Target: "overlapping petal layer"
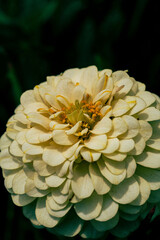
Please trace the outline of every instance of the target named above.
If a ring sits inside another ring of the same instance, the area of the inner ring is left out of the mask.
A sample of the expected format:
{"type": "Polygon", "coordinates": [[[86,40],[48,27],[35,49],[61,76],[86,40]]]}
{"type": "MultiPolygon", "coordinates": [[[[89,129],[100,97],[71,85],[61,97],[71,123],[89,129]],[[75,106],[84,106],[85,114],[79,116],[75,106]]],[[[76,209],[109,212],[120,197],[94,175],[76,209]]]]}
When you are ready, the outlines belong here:
{"type": "Polygon", "coordinates": [[[109,68],[99,72],[95,66],[81,69],[70,69],[58,76],[47,77],[47,81],[24,93],[21,97],[21,104],[16,108],[15,113],[8,121],[6,131],[0,140],[0,163],[3,173],[5,186],[10,193],[14,203],[18,206],[23,206],[25,216],[36,226],[48,228],[51,232],[69,237],[79,234],[85,238],[92,238],[99,237],[110,231],[113,235],[125,237],[136,228],[143,217],[151,209],[152,205],[160,201],[158,194],[160,187],[160,103],[159,97],[145,90],[145,85],[130,77],[126,71],[120,71],[112,72],[109,68]],[[127,222],[127,230],[125,227],[127,222]]]}

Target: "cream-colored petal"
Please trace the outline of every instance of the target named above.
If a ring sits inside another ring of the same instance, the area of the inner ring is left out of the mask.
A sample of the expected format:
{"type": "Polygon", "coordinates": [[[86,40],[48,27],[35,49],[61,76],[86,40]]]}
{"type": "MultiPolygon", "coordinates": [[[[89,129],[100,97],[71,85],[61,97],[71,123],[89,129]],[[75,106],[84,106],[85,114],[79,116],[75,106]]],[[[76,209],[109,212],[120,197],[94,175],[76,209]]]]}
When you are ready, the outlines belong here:
{"type": "Polygon", "coordinates": [[[127,131],[119,137],[122,137],[120,138],[130,139],[134,137],[138,134],[140,126],[139,128],[139,121],[135,118],[131,116],[127,115],[123,115],[125,116],[122,116],[122,118],[125,122],[127,125],[127,131]]]}
{"type": "Polygon", "coordinates": [[[36,187],[35,186],[34,180],[28,179],[27,179],[25,187],[25,191],[28,196],[37,198],[41,198],[47,195],[50,191],[50,189],[43,190],[39,189],[36,187]]]}
{"type": "Polygon", "coordinates": [[[56,201],[56,203],[60,204],[64,204],[64,203],[68,202],[68,200],[70,196],[67,194],[62,194],[62,192],[61,192],[63,187],[62,184],[61,186],[57,188],[53,188],[51,194],[52,194],[52,198],[56,201]]]}
{"type": "Polygon", "coordinates": [[[0,147],[1,151],[4,149],[9,147],[11,143],[12,142],[10,138],[9,139],[7,135],[6,132],[1,136],[0,141],[0,147]]]}
{"type": "Polygon", "coordinates": [[[80,237],[87,239],[92,239],[99,238],[103,237],[104,233],[96,230],[93,225],[92,225],[90,221],[86,222],[84,222],[84,225],[82,231],[79,233],[80,237]]]}
{"type": "Polygon", "coordinates": [[[148,140],[146,144],[148,146],[151,148],[155,149],[156,150],[160,150],[160,139],[152,139],[152,138],[148,140]]]}
{"type": "Polygon", "coordinates": [[[48,189],[48,186],[45,181],[45,177],[38,175],[39,174],[35,172],[34,177],[34,181],[35,187],[41,190],[45,190],[48,189]]]}
{"type": "Polygon", "coordinates": [[[114,117],[118,117],[123,115],[129,111],[130,109],[130,107],[128,103],[122,99],[120,99],[112,101],[112,114],[114,117]]]}
{"type": "Polygon", "coordinates": [[[94,96],[98,94],[100,92],[106,88],[108,80],[108,75],[105,73],[102,74],[104,75],[101,75],[100,79],[98,79],[94,92],[94,96]]]}
{"type": "Polygon", "coordinates": [[[151,121],[160,120],[160,111],[154,107],[149,107],[145,109],[138,114],[138,116],[140,120],[151,121]]]}
{"type": "Polygon", "coordinates": [[[40,113],[41,111],[44,112],[42,111],[47,112],[48,112],[48,108],[44,103],[40,102],[34,102],[36,103],[32,103],[26,106],[23,111],[27,118],[29,120],[27,116],[28,114],[33,113],[40,113]]]}
{"type": "Polygon", "coordinates": [[[139,134],[135,137],[133,138],[135,139],[133,139],[135,143],[134,148],[134,149],[130,151],[130,155],[140,155],[143,151],[145,147],[145,141],[143,137],[142,138],[141,134],[139,134]]]}
{"type": "Polygon", "coordinates": [[[29,104],[31,104],[35,102],[36,102],[35,96],[34,95],[34,91],[33,90],[29,90],[25,92],[24,92],[21,97],[20,100],[21,103],[23,107],[25,107],[29,104]]]}
{"type": "Polygon", "coordinates": [[[43,152],[43,147],[39,145],[36,145],[30,144],[26,142],[22,145],[22,150],[25,154],[34,155],[42,154],[43,152]]]}
{"type": "Polygon", "coordinates": [[[67,135],[65,131],[66,130],[54,130],[53,133],[53,138],[54,142],[60,145],[71,145],[77,142],[78,141],[78,137],[77,137],[73,135],[67,135]]]}
{"type": "Polygon", "coordinates": [[[65,178],[62,178],[56,175],[57,174],[53,174],[45,178],[45,180],[48,186],[51,187],[59,187],[65,180],[65,178]]]}
{"type": "Polygon", "coordinates": [[[122,174],[125,170],[125,163],[124,161],[120,162],[114,161],[110,159],[109,159],[103,155],[102,154],[102,159],[103,159],[105,164],[111,173],[115,174],[116,175],[122,174]]]}
{"type": "Polygon", "coordinates": [[[120,174],[118,175],[114,175],[116,174],[111,173],[105,164],[104,161],[100,160],[97,163],[100,170],[100,171],[105,178],[111,183],[115,185],[116,185],[123,181],[126,175],[126,171],[124,171],[120,174]]]}
{"type": "Polygon", "coordinates": [[[124,140],[120,140],[119,143],[120,143],[118,151],[122,153],[126,153],[131,151],[134,147],[134,141],[131,139],[122,139],[124,140]]]}
{"type": "Polygon", "coordinates": [[[39,159],[33,161],[33,166],[36,172],[39,172],[37,173],[41,176],[48,176],[54,173],[55,172],[55,168],[48,165],[43,161],[41,159],[37,160],[39,159]]]}
{"type": "Polygon", "coordinates": [[[110,131],[112,127],[112,123],[111,119],[105,116],[98,122],[97,123],[94,127],[93,130],[89,131],[92,132],[94,134],[102,134],[106,133],[110,131]]]}
{"type": "Polygon", "coordinates": [[[45,197],[43,198],[39,198],[36,205],[36,211],[35,211],[38,222],[42,225],[46,227],[51,228],[57,225],[60,219],[61,218],[58,218],[51,216],[48,212],[46,208],[46,199],[45,197]]]}
{"type": "Polygon", "coordinates": [[[95,219],[100,213],[102,208],[103,200],[103,196],[99,195],[97,195],[94,191],[93,193],[90,197],[85,199],[80,202],[75,204],[74,207],[77,214],[81,219],[88,220],[95,219]]]}
{"type": "Polygon", "coordinates": [[[74,100],[72,100],[75,105],[75,101],[78,100],[78,102],[81,102],[83,98],[85,92],[85,88],[82,86],[78,85],[74,87],[72,94],[72,99],[74,100]]]}
{"type": "Polygon", "coordinates": [[[24,172],[23,169],[21,170],[17,173],[13,179],[13,185],[12,187],[15,194],[24,194],[25,192],[25,185],[28,178],[24,172]]]}
{"type": "Polygon", "coordinates": [[[37,126],[38,127],[34,126],[36,127],[33,127],[26,132],[26,138],[27,142],[32,144],[36,144],[47,141],[52,138],[52,133],[44,130],[43,128],[37,126]]]}
{"type": "Polygon", "coordinates": [[[68,201],[64,202],[63,204],[59,204],[53,199],[52,194],[48,194],[47,197],[46,201],[50,208],[56,211],[59,210],[60,210],[66,207],[68,203],[68,201]]]}
{"type": "Polygon", "coordinates": [[[102,209],[99,216],[94,220],[96,220],[102,222],[107,221],[113,218],[117,213],[119,206],[116,202],[114,202],[108,194],[107,194],[103,196],[103,202],[102,209]]]}
{"type": "Polygon", "coordinates": [[[158,170],[147,168],[139,165],[137,168],[136,173],[138,175],[145,179],[149,184],[152,191],[153,190],[158,190],[160,187],[160,171],[158,170]]]}
{"type": "Polygon", "coordinates": [[[95,151],[84,147],[80,150],[80,153],[84,159],[88,162],[92,162],[96,161],[100,158],[101,154],[101,153],[95,151]]]}
{"type": "Polygon", "coordinates": [[[134,107],[129,111],[129,115],[133,115],[141,111],[146,107],[146,103],[143,101],[145,100],[143,100],[139,97],[135,97],[136,101],[136,103],[134,107]]]}
{"type": "Polygon", "coordinates": [[[58,175],[58,177],[63,178],[67,173],[69,168],[70,162],[71,161],[66,160],[68,161],[66,161],[63,163],[55,167],[56,171],[56,175],[58,175]]]}
{"type": "Polygon", "coordinates": [[[120,117],[116,117],[118,118],[115,118],[112,120],[113,128],[108,134],[108,135],[110,138],[114,138],[120,135],[125,133],[127,130],[127,125],[125,121],[120,117]]]}
{"type": "Polygon", "coordinates": [[[67,135],[70,135],[75,133],[80,129],[82,125],[82,121],[78,121],[71,129],[67,130],[66,131],[67,135]]]}
{"type": "Polygon", "coordinates": [[[87,148],[95,150],[100,150],[105,148],[107,143],[107,136],[104,134],[100,135],[91,135],[89,139],[84,141],[84,144],[87,148]]]}
{"type": "Polygon", "coordinates": [[[61,152],[61,149],[57,148],[59,147],[55,145],[51,145],[53,146],[49,146],[44,149],[43,155],[42,157],[44,162],[51,166],[55,166],[59,165],[64,162],[66,158],[64,156],[61,152]]]}
{"type": "Polygon", "coordinates": [[[126,178],[130,178],[135,173],[137,165],[135,159],[134,160],[133,156],[127,156],[125,160],[126,170],[126,178]]]}
{"type": "Polygon", "coordinates": [[[94,188],[97,193],[97,194],[102,195],[108,193],[111,187],[111,185],[109,181],[105,178],[103,176],[100,172],[98,167],[97,164],[90,164],[89,167],[89,171],[93,185],[94,185],[94,188]]]}
{"type": "Polygon", "coordinates": [[[153,94],[147,91],[139,91],[137,94],[137,96],[144,100],[146,104],[146,107],[150,106],[152,104],[156,101],[156,99],[153,94]]]}
{"type": "Polygon", "coordinates": [[[17,144],[23,145],[26,140],[26,136],[25,138],[26,132],[29,130],[27,129],[23,130],[25,131],[18,132],[18,133],[16,137],[16,141],[19,143],[17,144]]]}
{"type": "Polygon", "coordinates": [[[112,160],[116,161],[120,161],[121,162],[122,161],[126,158],[127,154],[125,153],[120,153],[117,151],[113,152],[115,153],[107,154],[103,154],[104,156],[112,160]]]}
{"type": "Polygon", "coordinates": [[[31,122],[32,122],[39,125],[48,130],[49,130],[50,126],[49,128],[50,121],[49,118],[46,117],[38,113],[34,112],[30,113],[27,115],[27,117],[31,122]]]}
{"type": "Polygon", "coordinates": [[[0,165],[2,169],[12,170],[17,169],[23,166],[22,162],[19,161],[12,157],[6,156],[6,157],[1,159],[1,154],[0,157],[0,165]]]}
{"type": "Polygon", "coordinates": [[[112,186],[112,188],[110,192],[109,193],[113,200],[117,202],[118,203],[122,204],[126,204],[130,203],[134,200],[136,199],[139,194],[139,185],[137,181],[136,181],[134,177],[133,177],[126,179],[118,185],[112,186]]]}
{"type": "Polygon", "coordinates": [[[9,149],[9,152],[13,155],[17,157],[22,157],[23,155],[23,150],[22,152],[21,147],[16,140],[12,142],[9,149]]]}
{"type": "Polygon", "coordinates": [[[31,197],[27,196],[29,195],[23,194],[19,195],[18,193],[18,195],[14,194],[11,194],[12,200],[13,201],[15,205],[20,206],[25,206],[32,202],[32,200],[33,202],[35,198],[31,197]]]}
{"type": "MultiPolygon", "coordinates": [[[[69,124],[60,124],[56,121],[51,121],[49,125],[52,131],[53,130],[57,130],[68,129],[69,124]]],[[[56,114],[56,113],[55,112],[55,114],[56,114]]]]}
{"type": "Polygon", "coordinates": [[[72,189],[76,196],[81,199],[89,197],[92,193],[94,189],[94,187],[91,179],[89,173],[88,164],[84,162],[85,163],[81,163],[76,166],[75,165],[74,171],[73,178],[71,183],[72,189]]]}
{"type": "Polygon", "coordinates": [[[93,99],[93,103],[95,103],[99,101],[102,101],[100,102],[104,103],[108,100],[111,93],[111,89],[105,89],[103,90],[96,95],[93,99]]]}
{"type": "Polygon", "coordinates": [[[59,103],[58,102],[55,94],[51,94],[47,93],[45,94],[45,98],[49,105],[50,105],[56,110],[60,110],[61,108],[59,103]]]}
{"type": "Polygon", "coordinates": [[[150,186],[149,185],[147,181],[141,177],[136,175],[134,176],[137,181],[139,185],[140,190],[140,194],[138,196],[131,204],[136,206],[140,206],[144,204],[148,199],[151,192],[150,186]]]}
{"type": "Polygon", "coordinates": [[[129,78],[129,76],[126,71],[119,70],[112,73],[113,80],[115,81],[115,82],[120,80],[124,78],[129,78]]]}
{"type": "Polygon", "coordinates": [[[100,113],[103,115],[101,116],[105,116],[109,118],[112,114],[112,107],[108,105],[106,105],[102,107],[100,111],[100,113]]]}
{"type": "Polygon", "coordinates": [[[130,109],[134,107],[132,106],[135,106],[136,102],[136,100],[134,96],[126,96],[122,99],[126,101],[130,108],[130,109]]]}
{"type": "Polygon", "coordinates": [[[68,205],[64,208],[60,210],[56,211],[50,208],[50,207],[46,201],[46,207],[49,214],[54,217],[58,217],[61,218],[65,216],[71,208],[72,206],[71,202],[70,204],[69,202],[68,205]]]}
{"type": "Polygon", "coordinates": [[[97,67],[95,66],[90,66],[86,68],[85,68],[83,72],[80,80],[80,84],[86,88],[86,91],[87,93],[92,95],[94,91],[95,85],[96,87],[96,83],[98,80],[98,74],[97,67]]]}
{"type": "Polygon", "coordinates": [[[69,159],[70,158],[74,155],[78,156],[76,155],[79,154],[79,151],[77,152],[79,144],[80,144],[80,141],[78,141],[78,142],[71,146],[66,146],[62,147],[62,154],[63,154],[65,158],[69,159]]]}
{"type": "Polygon", "coordinates": [[[154,168],[160,168],[160,160],[159,153],[160,155],[159,151],[152,149],[153,150],[149,149],[145,149],[147,150],[141,154],[137,156],[135,156],[135,159],[137,163],[145,167],[154,168]]]}
{"type": "Polygon", "coordinates": [[[138,86],[138,90],[141,91],[145,91],[146,87],[145,84],[138,81],[137,82],[138,86]]]}
{"type": "Polygon", "coordinates": [[[13,118],[17,121],[21,122],[23,124],[29,124],[30,122],[27,118],[25,114],[23,113],[18,113],[14,115],[13,118]]]}
{"type": "Polygon", "coordinates": [[[133,81],[129,78],[124,78],[120,79],[121,80],[115,82],[115,86],[122,87],[120,86],[125,86],[113,96],[116,98],[123,98],[131,89],[133,85],[133,81]]]}
{"type": "Polygon", "coordinates": [[[74,84],[79,83],[84,70],[84,68],[80,69],[76,68],[74,68],[66,70],[63,74],[63,76],[71,79],[74,84]]]}
{"type": "Polygon", "coordinates": [[[101,153],[106,154],[110,154],[116,151],[117,151],[117,150],[119,147],[119,139],[117,138],[112,138],[114,139],[109,139],[107,140],[107,144],[106,148],[100,151],[101,153]]]}

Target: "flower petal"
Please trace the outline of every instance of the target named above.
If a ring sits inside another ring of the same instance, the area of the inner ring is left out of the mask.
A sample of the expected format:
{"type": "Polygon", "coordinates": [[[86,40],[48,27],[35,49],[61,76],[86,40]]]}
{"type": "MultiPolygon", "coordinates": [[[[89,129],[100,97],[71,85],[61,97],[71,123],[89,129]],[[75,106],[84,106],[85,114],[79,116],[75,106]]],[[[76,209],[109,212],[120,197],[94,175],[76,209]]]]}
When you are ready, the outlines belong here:
{"type": "Polygon", "coordinates": [[[107,143],[107,136],[104,134],[100,135],[91,135],[89,139],[84,141],[84,144],[87,148],[95,150],[100,150],[105,148],[107,143]]]}
{"type": "Polygon", "coordinates": [[[51,216],[48,212],[46,208],[46,199],[45,197],[43,198],[39,198],[37,201],[36,207],[36,211],[35,211],[38,222],[42,225],[46,227],[51,228],[57,225],[60,219],[61,218],[58,218],[51,216]]]}
{"type": "Polygon", "coordinates": [[[36,144],[47,141],[52,138],[52,133],[49,132],[44,130],[44,129],[37,126],[38,127],[33,127],[29,129],[26,133],[26,138],[27,142],[32,144],[36,144]]]}
{"type": "Polygon", "coordinates": [[[89,171],[92,181],[93,184],[96,192],[97,192],[97,194],[101,195],[105,194],[110,191],[111,185],[109,181],[105,178],[103,176],[100,172],[98,167],[97,164],[90,164],[89,167],[89,171]]]}
{"type": "Polygon", "coordinates": [[[145,141],[147,141],[152,135],[152,129],[151,125],[147,122],[143,120],[139,120],[140,127],[139,132],[145,141]]]}
{"type": "Polygon", "coordinates": [[[95,66],[91,66],[86,68],[85,68],[83,72],[80,80],[80,84],[86,88],[86,91],[87,93],[92,95],[93,94],[96,83],[98,80],[98,74],[97,67],[95,66]]]}
{"type": "Polygon", "coordinates": [[[42,154],[43,152],[43,147],[39,145],[36,145],[30,144],[26,142],[22,145],[22,150],[25,154],[34,155],[42,154]]]}
{"type": "Polygon", "coordinates": [[[78,141],[78,137],[77,137],[73,135],[67,135],[65,131],[66,130],[54,130],[53,133],[53,138],[54,142],[60,145],[71,145],[77,142],[78,141]]]}
{"type": "Polygon", "coordinates": [[[137,165],[135,159],[134,160],[133,156],[127,156],[125,160],[126,170],[126,178],[130,178],[135,173],[137,165]]]}
{"type": "Polygon", "coordinates": [[[106,195],[104,195],[103,199],[103,203],[102,208],[100,214],[95,220],[102,222],[107,221],[113,218],[117,213],[119,206],[116,202],[115,203],[107,193],[106,195]]]}
{"type": "Polygon", "coordinates": [[[158,190],[160,187],[160,171],[158,170],[147,168],[142,166],[138,166],[137,171],[136,169],[136,174],[142,177],[143,178],[149,183],[151,190],[158,190]]]}
{"type": "Polygon", "coordinates": [[[100,158],[101,154],[101,153],[94,151],[90,149],[86,148],[83,147],[80,151],[81,154],[84,159],[88,162],[92,162],[96,161],[100,158]]]}
{"type": "Polygon", "coordinates": [[[102,208],[103,198],[103,196],[99,195],[97,195],[94,191],[93,193],[90,197],[83,200],[78,203],[75,204],[74,207],[77,214],[81,219],[88,220],[94,219],[99,215],[102,208]]]}
{"type": "Polygon", "coordinates": [[[22,152],[21,147],[16,140],[12,142],[10,146],[9,150],[11,154],[17,157],[22,157],[23,155],[23,150],[22,152]]]}
{"type": "Polygon", "coordinates": [[[24,92],[21,97],[20,100],[21,103],[23,107],[25,107],[29,104],[31,104],[35,102],[36,102],[35,96],[34,95],[34,91],[33,90],[29,90],[25,92],[24,92]]]}
{"type": "Polygon", "coordinates": [[[153,94],[147,91],[139,91],[137,94],[137,96],[144,100],[146,104],[146,107],[150,106],[152,104],[156,101],[156,99],[153,94]]]}
{"type": "Polygon", "coordinates": [[[72,182],[71,184],[72,188],[73,191],[78,198],[80,198],[80,199],[89,197],[92,193],[94,189],[94,187],[91,179],[89,173],[88,164],[86,163],[80,163],[74,168],[74,172],[72,182]]]}
{"type": "Polygon", "coordinates": [[[112,121],[113,125],[113,129],[108,133],[108,135],[110,138],[114,138],[120,135],[125,133],[127,130],[127,125],[125,121],[120,117],[116,117],[118,118],[114,118],[112,121]]]}
{"type": "Polygon", "coordinates": [[[25,194],[25,185],[28,178],[24,171],[22,170],[24,169],[21,170],[14,176],[13,181],[13,185],[12,187],[15,194],[25,194]]]}
{"type": "Polygon", "coordinates": [[[123,181],[126,175],[126,171],[124,171],[120,174],[118,175],[114,175],[116,174],[111,173],[105,164],[104,161],[100,160],[97,163],[100,170],[100,171],[105,178],[111,183],[116,185],[123,181]]]}
{"type": "Polygon", "coordinates": [[[130,151],[130,155],[140,155],[143,151],[145,147],[145,143],[144,138],[140,135],[142,134],[139,134],[133,139],[135,143],[134,148],[134,149],[130,151]]]}
{"type": "Polygon", "coordinates": [[[26,206],[27,205],[33,201],[34,201],[35,198],[29,196],[25,194],[20,194],[22,195],[17,194],[19,195],[13,194],[11,194],[12,199],[15,205],[20,206],[26,206]]]}
{"type": "Polygon", "coordinates": [[[119,142],[118,138],[112,138],[114,139],[109,139],[107,140],[107,144],[106,148],[100,151],[101,153],[106,154],[110,154],[116,151],[119,147],[119,142]]]}
{"type": "Polygon", "coordinates": [[[147,181],[146,180],[139,176],[135,175],[135,177],[139,184],[140,190],[140,194],[138,196],[131,204],[136,206],[140,206],[144,204],[148,199],[150,195],[151,191],[150,187],[147,181]]]}
{"type": "Polygon", "coordinates": [[[160,162],[159,151],[152,149],[153,150],[146,149],[146,151],[141,154],[137,156],[135,156],[135,159],[137,163],[145,167],[154,168],[160,168],[160,162]]]}
{"type": "Polygon", "coordinates": [[[140,120],[151,121],[160,120],[160,111],[154,107],[149,107],[145,109],[138,114],[138,116],[140,120]]]}
{"type": "Polygon", "coordinates": [[[137,181],[136,181],[134,177],[133,177],[126,179],[118,185],[112,186],[112,188],[110,192],[109,193],[113,200],[121,204],[126,204],[130,203],[134,200],[136,199],[139,194],[139,185],[137,181]]]}
{"type": "Polygon", "coordinates": [[[44,162],[51,166],[55,166],[59,165],[64,162],[66,158],[65,158],[61,152],[61,149],[57,148],[59,147],[55,145],[51,145],[53,146],[49,146],[44,149],[43,155],[42,157],[44,162]]]}
{"type": "Polygon", "coordinates": [[[105,164],[111,173],[115,174],[116,175],[122,174],[125,170],[125,163],[124,161],[120,162],[114,161],[110,159],[109,159],[103,155],[102,154],[102,159],[103,159],[105,164]]]}
{"type": "Polygon", "coordinates": [[[112,127],[112,123],[111,119],[106,116],[105,116],[98,122],[97,123],[94,127],[93,130],[89,131],[92,132],[94,134],[102,134],[106,133],[110,131],[112,127]]]}
{"type": "Polygon", "coordinates": [[[114,117],[118,117],[123,115],[130,110],[130,108],[129,104],[125,101],[121,99],[116,100],[112,101],[112,114],[114,117]]]}
{"type": "Polygon", "coordinates": [[[48,130],[49,130],[50,126],[49,128],[50,121],[49,118],[46,117],[38,113],[34,112],[30,113],[27,115],[27,117],[31,122],[32,122],[39,125],[48,130]]]}
{"type": "Polygon", "coordinates": [[[120,145],[118,151],[124,153],[130,152],[134,147],[134,141],[131,139],[124,139],[119,141],[120,145]]]}
{"type": "Polygon", "coordinates": [[[139,97],[135,97],[136,101],[136,105],[129,111],[129,115],[133,115],[141,111],[146,107],[146,103],[143,101],[145,100],[143,100],[139,97]]]}
{"type": "Polygon", "coordinates": [[[45,180],[48,186],[51,187],[59,187],[65,180],[65,178],[58,177],[56,174],[53,174],[45,178],[45,180]]]}
{"type": "Polygon", "coordinates": [[[103,231],[102,232],[112,229],[118,224],[119,220],[119,214],[116,214],[114,217],[107,221],[102,222],[94,220],[91,220],[92,225],[99,231],[103,231]]]}
{"type": "Polygon", "coordinates": [[[125,86],[113,96],[116,98],[123,98],[131,89],[133,85],[133,81],[129,78],[121,78],[120,80],[115,82],[115,86],[122,87],[120,86],[125,86]]]}
{"type": "Polygon", "coordinates": [[[122,136],[121,134],[121,138],[130,139],[134,137],[138,134],[139,130],[139,124],[138,120],[133,117],[128,115],[123,115],[125,116],[122,116],[123,121],[124,120],[127,125],[127,130],[122,136]]]}

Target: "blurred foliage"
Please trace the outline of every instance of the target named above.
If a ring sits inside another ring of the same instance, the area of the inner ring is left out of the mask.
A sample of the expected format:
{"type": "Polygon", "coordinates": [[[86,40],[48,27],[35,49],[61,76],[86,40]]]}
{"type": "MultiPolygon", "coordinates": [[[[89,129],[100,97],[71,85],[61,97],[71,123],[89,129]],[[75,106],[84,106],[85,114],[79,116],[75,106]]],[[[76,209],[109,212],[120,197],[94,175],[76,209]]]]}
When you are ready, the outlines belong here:
{"type": "MultiPolygon", "coordinates": [[[[130,75],[147,84],[147,89],[160,95],[159,85],[160,65],[160,51],[159,44],[160,28],[159,9],[155,1],[147,0],[136,0],[132,1],[120,0],[12,0],[0,0],[0,98],[0,119],[1,123],[0,134],[4,132],[7,119],[12,115],[15,108],[19,103],[20,94],[45,80],[47,75],[54,75],[58,74],[66,69],[74,67],[83,67],[94,64],[100,69],[107,68],[112,68],[113,70],[128,69],[130,75]]],[[[1,224],[0,239],[8,240],[35,239],[33,240],[50,239],[51,235],[46,235],[43,231],[32,228],[30,223],[23,217],[21,210],[14,207],[6,191],[3,186],[3,180],[1,176],[1,198],[8,203],[4,204],[3,211],[3,215],[4,223],[1,224]]],[[[142,232],[144,239],[151,239],[152,234],[156,229],[158,222],[156,217],[152,224],[144,222],[139,230],[127,239],[134,239],[142,232]]]]}

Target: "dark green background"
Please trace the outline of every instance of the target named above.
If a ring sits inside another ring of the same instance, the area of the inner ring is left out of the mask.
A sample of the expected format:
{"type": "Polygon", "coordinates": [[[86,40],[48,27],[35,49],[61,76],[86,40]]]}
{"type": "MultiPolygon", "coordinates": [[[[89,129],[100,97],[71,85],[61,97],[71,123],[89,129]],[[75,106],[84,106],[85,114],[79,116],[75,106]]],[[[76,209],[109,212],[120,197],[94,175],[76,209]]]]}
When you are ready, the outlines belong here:
{"type": "MultiPolygon", "coordinates": [[[[18,104],[21,93],[44,81],[47,75],[54,75],[58,74],[66,69],[74,67],[83,67],[94,64],[98,66],[99,69],[108,68],[115,70],[129,70],[129,74],[147,85],[148,90],[160,95],[160,49],[159,45],[160,23],[158,1],[148,0],[113,0],[109,1],[105,0],[6,0],[0,0],[0,109],[0,133],[2,134],[5,130],[5,124],[18,104]]],[[[0,239],[5,240],[28,240],[57,239],[43,230],[34,229],[28,220],[23,217],[21,209],[13,205],[6,190],[4,189],[2,175],[0,181],[1,214],[0,235],[0,239]]],[[[135,239],[141,236],[145,239],[159,239],[158,230],[160,223],[160,219],[156,218],[152,223],[149,223],[150,215],[142,224],[139,230],[132,234],[128,239],[135,239]]]]}

